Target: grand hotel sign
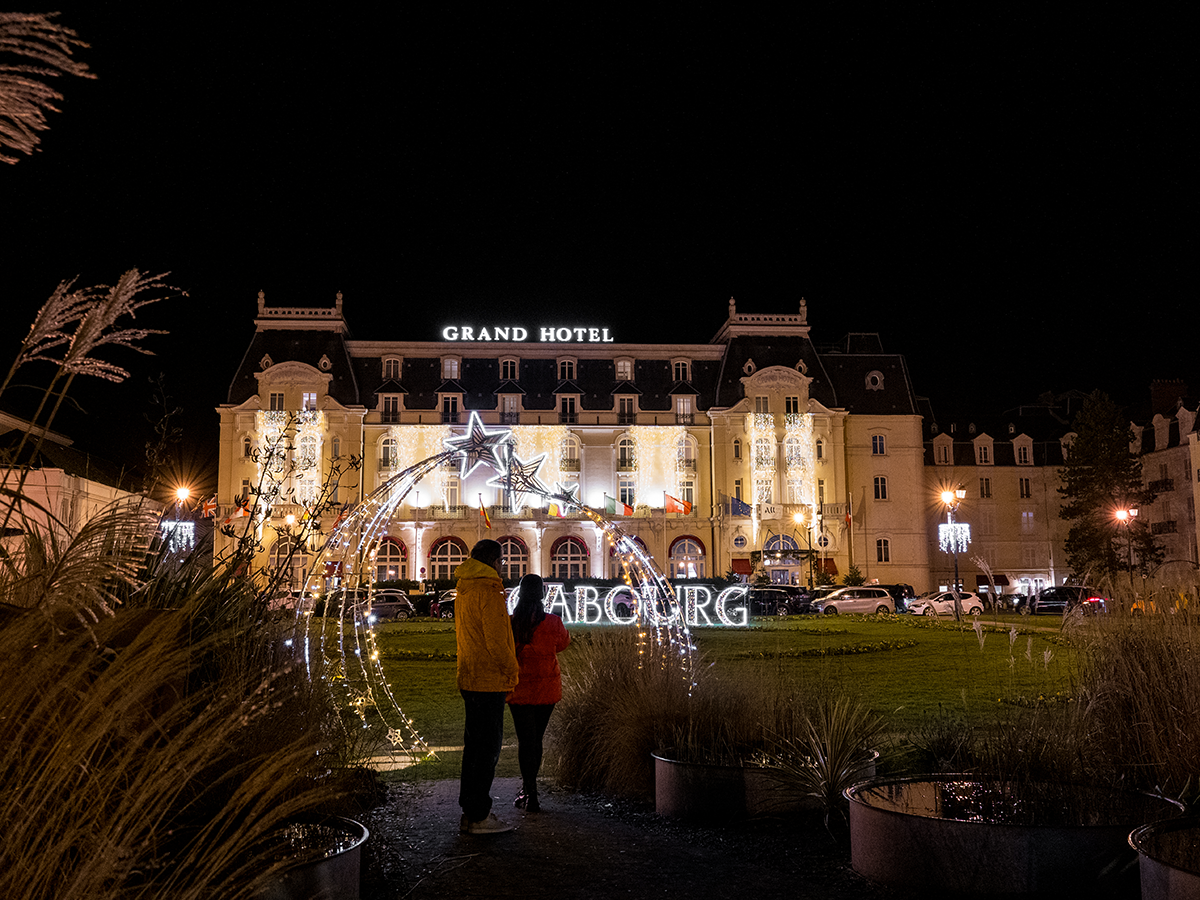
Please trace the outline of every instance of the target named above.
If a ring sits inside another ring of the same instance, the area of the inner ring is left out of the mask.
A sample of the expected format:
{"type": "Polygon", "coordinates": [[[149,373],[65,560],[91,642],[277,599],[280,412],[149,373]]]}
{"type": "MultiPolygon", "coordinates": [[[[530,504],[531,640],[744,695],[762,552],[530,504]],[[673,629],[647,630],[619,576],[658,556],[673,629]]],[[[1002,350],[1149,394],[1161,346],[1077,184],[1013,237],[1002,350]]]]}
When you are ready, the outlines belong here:
{"type": "MultiPolygon", "coordinates": [[[[442,328],[441,335],[445,341],[525,342],[532,339],[529,329],[518,326],[499,326],[478,328],[468,325],[449,325],[442,328]]],[[[548,327],[537,327],[538,341],[545,342],[605,343],[614,342],[608,328],[592,327],[548,327]]]]}

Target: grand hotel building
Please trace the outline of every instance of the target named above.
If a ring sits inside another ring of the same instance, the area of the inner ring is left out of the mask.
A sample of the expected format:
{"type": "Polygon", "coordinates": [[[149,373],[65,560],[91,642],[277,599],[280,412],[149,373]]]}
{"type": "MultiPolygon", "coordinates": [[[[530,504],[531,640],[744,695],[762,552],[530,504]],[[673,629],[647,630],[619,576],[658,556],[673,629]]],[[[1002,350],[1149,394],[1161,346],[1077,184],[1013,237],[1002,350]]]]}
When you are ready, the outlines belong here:
{"type": "MultiPolygon", "coordinates": [[[[264,510],[262,566],[288,556],[287,516],[301,517],[330,468],[355,455],[363,462],[339,485],[338,502],[355,503],[404,469],[441,451],[446,437],[463,432],[472,411],[489,427],[510,427],[521,459],[547,454],[538,476],[547,484],[577,485],[582,503],[624,511],[621,521],[673,577],[765,574],[773,581],[807,584],[817,571],[844,575],[852,564],[869,580],[909,583],[921,591],[950,583],[952,566],[937,540],[946,511],[936,497],[945,486],[969,488],[958,519],[978,518],[976,546],[958,560],[968,590],[983,581],[969,557],[984,558],[1010,590],[1063,581],[1062,528],[1054,495],[1062,425],[1039,409],[976,434],[975,424],[937,423],[927,403],[915,393],[903,356],[884,352],[877,334],[852,334],[831,345],[813,343],[804,300],[794,312],[769,315],[739,313],[733,300],[709,343],[684,345],[625,343],[605,323],[571,329],[537,323],[447,325],[432,340],[352,339],[339,294],[333,308],[271,308],[260,292],[254,335],[220,412],[220,516],[228,515],[262,478],[261,448],[291,421],[290,450],[316,465],[288,477],[283,496],[264,510]]],[[[490,536],[505,545],[507,577],[537,572],[549,578],[618,577],[617,565],[592,522],[579,514],[556,518],[536,496],[517,507],[481,468],[464,479],[449,467],[429,474],[396,510],[370,564],[378,580],[449,578],[477,539],[490,536]]],[[[302,581],[313,547],[294,554],[295,582],[302,581]]]]}

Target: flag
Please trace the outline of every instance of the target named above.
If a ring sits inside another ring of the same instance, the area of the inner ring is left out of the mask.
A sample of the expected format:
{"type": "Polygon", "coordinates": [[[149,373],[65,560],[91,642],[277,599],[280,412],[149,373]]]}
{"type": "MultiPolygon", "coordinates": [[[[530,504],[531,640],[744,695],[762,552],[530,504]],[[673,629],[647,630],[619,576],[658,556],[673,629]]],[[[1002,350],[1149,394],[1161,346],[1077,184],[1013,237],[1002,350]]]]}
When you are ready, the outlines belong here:
{"type": "Polygon", "coordinates": [[[560,504],[556,502],[550,502],[547,507],[547,511],[550,516],[557,517],[565,517],[566,513],[565,508],[560,504]]]}
{"type": "Polygon", "coordinates": [[[483,495],[479,494],[479,504],[480,514],[483,519],[486,528],[491,529],[492,526],[490,517],[483,503],[482,496],[483,495]]]}
{"type": "Polygon", "coordinates": [[[204,518],[211,518],[215,517],[218,506],[216,493],[210,500],[206,501],[201,504],[202,516],[204,518]]]}
{"type": "Polygon", "coordinates": [[[235,519],[249,516],[248,505],[248,498],[243,497],[238,499],[235,504],[235,509],[231,512],[230,516],[225,519],[223,524],[229,524],[235,519]]]}
{"type": "Polygon", "coordinates": [[[730,497],[730,509],[731,515],[738,516],[752,516],[752,507],[737,497],[730,497]]]}
{"type": "Polygon", "coordinates": [[[634,511],[632,507],[616,499],[612,498],[606,494],[604,495],[605,503],[605,511],[612,514],[624,516],[632,516],[634,511]]]}
{"type": "Polygon", "coordinates": [[[664,492],[665,502],[665,511],[668,513],[675,513],[690,514],[692,509],[693,504],[688,501],[681,501],[664,492]]]}

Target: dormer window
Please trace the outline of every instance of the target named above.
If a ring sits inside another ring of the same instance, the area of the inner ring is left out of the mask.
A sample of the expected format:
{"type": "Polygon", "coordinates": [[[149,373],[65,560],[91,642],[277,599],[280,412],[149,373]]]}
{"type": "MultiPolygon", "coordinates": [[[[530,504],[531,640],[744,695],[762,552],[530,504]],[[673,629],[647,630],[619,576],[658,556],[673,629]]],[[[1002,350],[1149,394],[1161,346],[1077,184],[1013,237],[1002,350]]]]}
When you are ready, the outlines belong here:
{"type": "Polygon", "coordinates": [[[993,464],[993,441],[988,435],[982,435],[974,440],[974,447],[976,460],[976,464],[981,466],[993,464]]]}
{"type": "Polygon", "coordinates": [[[674,382],[684,382],[690,380],[690,360],[676,360],[672,362],[673,376],[674,382]]]}
{"type": "Polygon", "coordinates": [[[317,396],[316,392],[303,392],[302,397],[302,410],[316,410],[317,406],[317,396]]]}
{"type": "Polygon", "coordinates": [[[284,402],[284,394],[281,392],[271,392],[269,395],[269,409],[272,411],[282,411],[285,409],[284,402]]]}
{"type": "Polygon", "coordinates": [[[518,377],[518,361],[514,358],[502,359],[500,363],[501,371],[501,380],[515,381],[518,377]]]}
{"type": "Polygon", "coordinates": [[[575,380],[575,361],[571,359],[558,360],[558,377],[560,381],[575,380]]]}
{"type": "Polygon", "coordinates": [[[457,357],[444,357],[442,360],[442,377],[446,380],[454,380],[459,378],[460,368],[460,359],[457,357]]]}
{"type": "Polygon", "coordinates": [[[633,361],[629,359],[619,359],[615,361],[615,376],[617,381],[633,381],[633,361]]]}
{"type": "Polygon", "coordinates": [[[383,359],[383,379],[399,381],[401,364],[399,359],[395,358],[383,359]]]}
{"type": "Polygon", "coordinates": [[[1014,442],[1014,446],[1017,465],[1024,466],[1028,466],[1033,465],[1032,454],[1032,439],[1025,435],[1020,435],[1014,442]]]}
{"type": "Polygon", "coordinates": [[[382,406],[381,415],[381,422],[385,424],[398,424],[400,421],[400,399],[399,395],[383,395],[381,399],[382,406]]]}

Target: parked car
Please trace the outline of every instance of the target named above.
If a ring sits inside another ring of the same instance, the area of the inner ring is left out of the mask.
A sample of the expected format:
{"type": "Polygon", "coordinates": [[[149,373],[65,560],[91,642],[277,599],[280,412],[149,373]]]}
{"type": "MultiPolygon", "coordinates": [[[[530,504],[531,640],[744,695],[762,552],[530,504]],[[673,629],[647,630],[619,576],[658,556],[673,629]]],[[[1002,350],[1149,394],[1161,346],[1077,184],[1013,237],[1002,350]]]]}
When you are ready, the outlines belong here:
{"type": "MultiPolygon", "coordinates": [[[[926,593],[908,603],[908,612],[917,615],[953,616],[955,594],[951,591],[937,591],[926,593]]],[[[983,602],[976,594],[969,592],[959,592],[962,614],[972,616],[981,614],[985,608],[983,602]]]]}
{"type": "Polygon", "coordinates": [[[896,613],[902,613],[908,611],[909,603],[917,596],[912,585],[903,583],[898,583],[894,584],[889,584],[869,585],[881,587],[888,591],[892,598],[896,613]]]}
{"type": "Polygon", "coordinates": [[[895,613],[895,605],[890,594],[885,588],[878,586],[841,587],[813,604],[813,612],[825,615],[836,615],[842,613],[895,613]]]}
{"type": "Polygon", "coordinates": [[[416,615],[415,607],[407,595],[397,590],[383,590],[375,593],[370,606],[370,614],[378,620],[393,620],[402,621],[416,615]]]}
{"type": "Polygon", "coordinates": [[[443,594],[431,604],[430,615],[435,618],[454,619],[454,603],[457,593],[456,589],[451,589],[443,594]]]}
{"type": "Polygon", "coordinates": [[[358,612],[365,614],[368,608],[368,590],[364,588],[349,589],[343,588],[336,588],[327,594],[324,600],[323,614],[327,616],[339,616],[349,617],[358,612]]]}
{"type": "Polygon", "coordinates": [[[744,598],[751,616],[763,616],[786,615],[791,594],[782,587],[762,586],[764,587],[751,587],[744,598]]]}
{"type": "Polygon", "coordinates": [[[1109,600],[1093,588],[1079,585],[1061,585],[1043,588],[1031,597],[1028,604],[1030,614],[1049,614],[1062,615],[1078,607],[1083,614],[1107,611],[1109,600]]]}
{"type": "Polygon", "coordinates": [[[812,594],[808,589],[796,587],[787,588],[787,599],[785,604],[776,609],[777,615],[800,615],[812,613],[812,594]]]}

